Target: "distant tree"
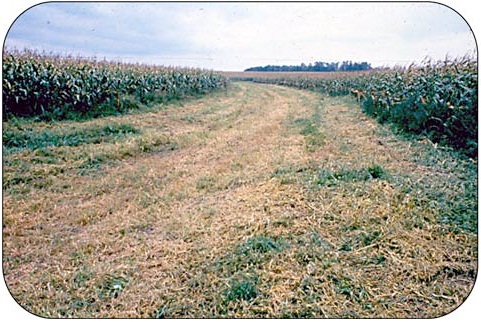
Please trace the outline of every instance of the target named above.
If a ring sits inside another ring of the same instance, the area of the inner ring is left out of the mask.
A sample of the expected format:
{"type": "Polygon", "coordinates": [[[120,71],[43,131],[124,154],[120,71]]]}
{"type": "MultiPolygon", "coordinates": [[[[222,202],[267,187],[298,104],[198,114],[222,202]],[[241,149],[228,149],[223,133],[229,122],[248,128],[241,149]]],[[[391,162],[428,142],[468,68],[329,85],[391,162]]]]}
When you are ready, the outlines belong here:
{"type": "Polygon", "coordinates": [[[361,63],[349,61],[343,61],[342,63],[336,62],[330,62],[330,63],[318,61],[313,64],[309,63],[307,66],[304,62],[299,65],[281,65],[283,66],[275,65],[271,65],[252,67],[245,70],[246,71],[253,71],[288,72],[303,71],[322,72],[345,71],[359,71],[368,70],[372,69],[371,64],[366,62],[361,62],[361,63]]]}

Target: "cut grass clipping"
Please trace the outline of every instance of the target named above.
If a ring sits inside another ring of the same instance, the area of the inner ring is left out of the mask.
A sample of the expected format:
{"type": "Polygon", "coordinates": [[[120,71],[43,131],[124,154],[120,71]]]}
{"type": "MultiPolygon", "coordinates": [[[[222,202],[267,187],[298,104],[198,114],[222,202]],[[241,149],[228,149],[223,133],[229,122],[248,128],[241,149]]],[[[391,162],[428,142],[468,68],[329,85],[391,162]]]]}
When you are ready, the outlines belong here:
{"type": "Polygon", "coordinates": [[[103,318],[430,318],[443,316],[460,306],[472,290],[478,270],[477,225],[477,161],[423,139],[400,136],[363,114],[353,98],[328,96],[281,86],[235,83],[228,91],[185,103],[182,107],[164,106],[126,115],[80,122],[4,122],[6,144],[3,163],[3,273],[12,296],[23,308],[42,317],[103,318]],[[308,150],[306,137],[324,135],[323,144],[308,150]]]}

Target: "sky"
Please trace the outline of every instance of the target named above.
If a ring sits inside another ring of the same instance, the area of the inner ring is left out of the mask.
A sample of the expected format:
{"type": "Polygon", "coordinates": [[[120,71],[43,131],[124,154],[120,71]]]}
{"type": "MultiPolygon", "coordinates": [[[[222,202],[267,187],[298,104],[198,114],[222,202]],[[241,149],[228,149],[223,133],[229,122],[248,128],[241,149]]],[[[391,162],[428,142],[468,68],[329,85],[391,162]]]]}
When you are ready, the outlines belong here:
{"type": "Polygon", "coordinates": [[[172,66],[200,67],[209,69],[239,71],[253,66],[276,65],[298,65],[302,63],[351,61],[356,62],[368,62],[375,66],[407,65],[413,62],[420,63],[426,56],[435,60],[477,53],[475,40],[468,24],[457,12],[444,5],[436,3],[308,3],[218,3],[214,2],[198,3],[138,3],[67,2],[63,3],[44,3],[31,7],[12,22],[4,43],[4,47],[20,49],[26,48],[49,52],[110,59],[125,62],[136,62],[172,66]]]}

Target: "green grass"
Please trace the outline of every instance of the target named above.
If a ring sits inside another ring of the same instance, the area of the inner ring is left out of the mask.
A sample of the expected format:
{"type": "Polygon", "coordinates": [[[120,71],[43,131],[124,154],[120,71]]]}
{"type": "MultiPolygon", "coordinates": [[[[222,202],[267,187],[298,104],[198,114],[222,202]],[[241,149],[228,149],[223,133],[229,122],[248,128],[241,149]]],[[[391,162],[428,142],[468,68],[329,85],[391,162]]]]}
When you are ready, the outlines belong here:
{"type": "Polygon", "coordinates": [[[258,297],[259,291],[256,286],[258,278],[259,277],[246,275],[241,275],[240,277],[232,278],[227,289],[223,291],[224,304],[234,301],[238,301],[242,300],[249,301],[258,297]]]}
{"type": "Polygon", "coordinates": [[[228,276],[235,274],[235,273],[247,270],[253,267],[257,267],[273,257],[275,253],[279,253],[289,245],[281,238],[274,238],[266,236],[255,236],[250,238],[249,238],[242,243],[234,246],[232,251],[220,258],[217,262],[218,271],[223,272],[228,276]]]}
{"type": "Polygon", "coordinates": [[[387,179],[387,173],[381,166],[377,165],[373,165],[368,167],[362,167],[358,169],[353,169],[345,168],[335,171],[330,170],[332,169],[320,169],[317,174],[317,179],[316,177],[315,183],[320,186],[325,186],[323,185],[331,186],[342,183],[347,182],[359,182],[372,180],[377,179],[387,179]]]}
{"type": "Polygon", "coordinates": [[[68,128],[64,127],[60,128],[53,126],[49,129],[37,130],[29,127],[26,123],[5,129],[2,134],[4,153],[7,154],[15,152],[19,152],[26,149],[33,150],[51,147],[60,147],[65,146],[74,147],[85,144],[98,144],[108,142],[113,142],[133,135],[140,134],[140,130],[130,124],[109,122],[106,124],[96,124],[84,126],[73,124],[68,128]]]}
{"type": "Polygon", "coordinates": [[[308,152],[313,152],[317,150],[321,147],[325,145],[325,141],[328,136],[323,132],[321,124],[320,110],[321,106],[315,105],[312,109],[312,115],[308,118],[303,117],[299,118],[293,120],[294,125],[300,128],[299,133],[305,137],[305,147],[308,152]]]}
{"type": "Polygon", "coordinates": [[[32,188],[39,189],[57,190],[61,188],[55,185],[58,179],[70,176],[85,175],[93,175],[109,164],[145,153],[159,152],[163,151],[168,152],[178,148],[177,142],[173,141],[166,132],[147,126],[137,126],[121,118],[117,120],[105,119],[83,122],[66,121],[62,122],[31,122],[26,119],[17,119],[11,122],[4,123],[3,137],[3,189],[22,194],[28,193],[32,188]]]}
{"type": "Polygon", "coordinates": [[[270,237],[264,236],[256,236],[246,240],[244,243],[238,246],[235,252],[236,254],[241,255],[248,256],[249,254],[258,253],[262,254],[272,252],[278,252],[283,248],[283,244],[281,240],[276,240],[270,237]]]}

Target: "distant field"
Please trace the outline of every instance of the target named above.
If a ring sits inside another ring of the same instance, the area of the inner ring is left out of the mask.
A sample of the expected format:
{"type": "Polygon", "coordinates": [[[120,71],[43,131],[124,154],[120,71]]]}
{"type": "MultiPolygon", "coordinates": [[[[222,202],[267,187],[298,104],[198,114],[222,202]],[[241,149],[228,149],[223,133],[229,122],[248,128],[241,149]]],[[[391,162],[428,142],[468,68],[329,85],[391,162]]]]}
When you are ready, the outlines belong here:
{"type": "Polygon", "coordinates": [[[354,76],[363,75],[368,74],[373,72],[371,71],[358,71],[354,72],[219,72],[232,80],[245,80],[260,79],[264,78],[268,79],[291,78],[304,78],[325,79],[338,78],[354,76]]]}

